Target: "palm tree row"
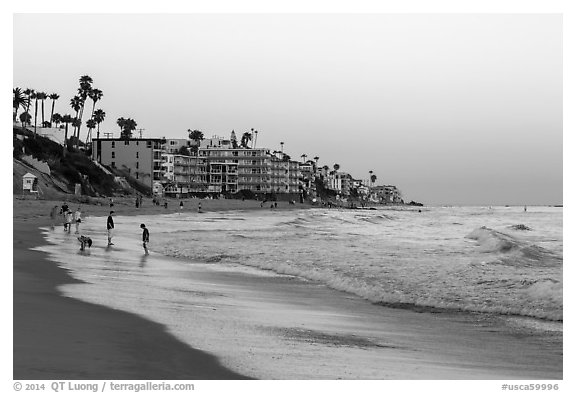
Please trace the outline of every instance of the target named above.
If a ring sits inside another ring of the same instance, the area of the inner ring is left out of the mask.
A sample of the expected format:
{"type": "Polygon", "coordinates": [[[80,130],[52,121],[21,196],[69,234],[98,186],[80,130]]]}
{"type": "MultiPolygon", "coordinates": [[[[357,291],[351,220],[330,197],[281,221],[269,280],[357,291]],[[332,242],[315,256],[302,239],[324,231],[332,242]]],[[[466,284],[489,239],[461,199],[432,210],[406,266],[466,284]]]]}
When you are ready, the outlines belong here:
{"type": "Polygon", "coordinates": [[[100,109],[96,109],[96,103],[102,99],[104,93],[99,89],[92,87],[93,80],[89,75],[84,75],[79,78],[79,86],[76,95],[70,100],[69,104],[75,115],[55,113],[55,103],[61,96],[56,93],[49,94],[28,88],[23,91],[19,88],[13,88],[13,117],[14,123],[18,117],[24,126],[31,125],[32,115],[30,114],[31,104],[34,103],[34,135],[37,135],[38,111],[38,104],[40,101],[41,111],[42,127],[52,127],[53,122],[57,126],[61,123],[65,124],[64,149],[64,154],[68,146],[72,140],[71,146],[79,147],[82,122],[85,106],[88,99],[92,99],[92,105],[90,117],[86,122],[88,130],[86,137],[85,144],[88,145],[92,138],[92,130],[96,128],[98,138],[99,136],[99,125],[104,121],[106,113],[100,109]],[[49,121],[45,119],[45,112],[44,101],[51,98],[52,102],[49,121]],[[73,134],[69,139],[68,135],[69,125],[73,125],[73,134]],[[25,111],[18,116],[18,110],[21,108],[25,111]]]}

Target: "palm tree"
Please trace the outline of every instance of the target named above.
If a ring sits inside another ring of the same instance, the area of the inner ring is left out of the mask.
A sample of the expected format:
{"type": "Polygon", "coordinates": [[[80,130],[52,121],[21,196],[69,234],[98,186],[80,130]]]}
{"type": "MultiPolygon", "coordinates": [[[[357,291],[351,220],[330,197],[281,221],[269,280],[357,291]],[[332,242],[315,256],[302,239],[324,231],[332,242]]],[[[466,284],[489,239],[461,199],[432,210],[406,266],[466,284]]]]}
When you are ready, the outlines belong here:
{"type": "Polygon", "coordinates": [[[241,142],[241,147],[245,148],[247,149],[248,147],[249,149],[248,144],[252,139],[252,135],[250,132],[246,132],[242,135],[241,142]]]}
{"type": "Polygon", "coordinates": [[[198,153],[198,148],[200,144],[200,140],[201,142],[204,138],[204,134],[201,131],[196,129],[192,131],[193,130],[188,129],[188,131],[189,139],[193,140],[197,143],[192,148],[192,150],[196,156],[198,153]]]}
{"type": "Polygon", "coordinates": [[[50,118],[51,124],[52,122],[52,118],[54,114],[55,101],[59,99],[60,97],[57,93],[53,93],[49,95],[49,98],[52,99],[51,115],[50,118]]]}
{"type": "Polygon", "coordinates": [[[55,123],[56,127],[58,127],[58,124],[62,122],[62,116],[58,113],[54,113],[51,118],[51,122],[55,123]]]}
{"type": "Polygon", "coordinates": [[[13,89],[13,122],[16,122],[18,109],[21,107],[25,110],[27,103],[27,98],[25,97],[25,93],[19,88],[18,87],[13,89]]]}
{"type": "Polygon", "coordinates": [[[336,172],[340,169],[340,165],[336,163],[333,165],[333,167],[335,172],[336,172]]]}
{"type": "MultiPolygon", "coordinates": [[[[74,118],[71,124],[77,129],[79,129],[81,121],[79,118],[74,118]]],[[[73,146],[75,143],[77,148],[78,146],[78,139],[80,135],[78,131],[78,134],[73,137],[72,137],[69,139],[73,142],[73,146]]]]}
{"type": "Polygon", "coordinates": [[[66,124],[65,125],[65,131],[64,146],[63,155],[65,156],[66,154],[68,142],[68,125],[74,121],[74,119],[68,114],[67,114],[62,117],[62,123],[66,124]]]}
{"type": "MultiPolygon", "coordinates": [[[[75,96],[70,100],[70,104],[71,108],[75,111],[75,119],[78,119],[79,112],[82,106],[82,101],[81,97],[77,96],[75,96]]],[[[76,129],[74,129],[74,137],[76,134],[76,129]]]]}
{"type": "Polygon", "coordinates": [[[130,118],[126,119],[122,117],[118,119],[117,118],[117,123],[121,130],[120,138],[123,139],[130,139],[132,136],[132,131],[136,130],[137,124],[134,120],[130,118]]]}
{"type": "Polygon", "coordinates": [[[88,131],[86,139],[85,145],[88,145],[88,142],[91,137],[92,133],[92,131],[96,126],[96,122],[93,118],[86,120],[86,124],[89,131],[88,131]]]}
{"type": "Polygon", "coordinates": [[[372,183],[373,186],[376,180],[377,180],[377,176],[375,175],[371,175],[371,178],[370,179],[372,183]]]}
{"type": "Polygon", "coordinates": [[[94,88],[89,92],[89,96],[92,100],[93,102],[92,113],[91,117],[93,117],[95,109],[95,105],[97,101],[101,100],[101,99],[103,96],[103,92],[100,90],[96,88],[94,88]]]}
{"type": "Polygon", "coordinates": [[[76,143],[78,148],[80,137],[80,130],[82,123],[83,112],[85,103],[86,100],[91,93],[92,89],[92,83],[93,81],[91,77],[87,75],[85,75],[79,78],[80,87],[78,89],[78,95],[81,100],[81,106],[79,116],[80,123],[79,121],[78,125],[77,134],[77,139],[76,143]]]}
{"type": "Polygon", "coordinates": [[[37,99],[41,101],[42,113],[42,126],[44,127],[45,120],[44,111],[44,104],[45,98],[46,100],[48,96],[47,95],[45,92],[40,92],[36,94],[37,98],[37,99]]]}
{"type": "MultiPolygon", "coordinates": [[[[24,93],[27,97],[26,113],[29,113],[29,108],[31,104],[32,100],[32,95],[34,92],[34,90],[29,88],[28,87],[25,91],[24,89],[24,93]]],[[[31,115],[26,117],[28,118],[28,124],[30,124],[31,120],[31,115]]]]}
{"type": "Polygon", "coordinates": [[[27,112],[22,112],[19,117],[21,122],[23,126],[26,124],[30,124],[31,119],[31,115],[27,112]]]}
{"type": "Polygon", "coordinates": [[[35,100],[35,113],[34,117],[35,121],[34,128],[34,135],[36,138],[37,126],[37,118],[38,100],[38,94],[41,94],[39,93],[33,92],[31,96],[31,98],[35,100]]]}
{"type": "Polygon", "coordinates": [[[99,139],[99,129],[100,123],[102,123],[104,121],[106,114],[102,109],[99,109],[94,112],[93,118],[95,121],[97,125],[97,139],[99,139]]]}
{"type": "MultiPolygon", "coordinates": [[[[99,109],[94,112],[94,114],[93,118],[97,125],[97,139],[99,139],[99,131],[100,123],[102,123],[105,118],[106,114],[103,110],[99,109]]],[[[98,162],[101,162],[101,157],[100,152],[101,151],[97,150],[97,156],[96,158],[98,162]]]]}

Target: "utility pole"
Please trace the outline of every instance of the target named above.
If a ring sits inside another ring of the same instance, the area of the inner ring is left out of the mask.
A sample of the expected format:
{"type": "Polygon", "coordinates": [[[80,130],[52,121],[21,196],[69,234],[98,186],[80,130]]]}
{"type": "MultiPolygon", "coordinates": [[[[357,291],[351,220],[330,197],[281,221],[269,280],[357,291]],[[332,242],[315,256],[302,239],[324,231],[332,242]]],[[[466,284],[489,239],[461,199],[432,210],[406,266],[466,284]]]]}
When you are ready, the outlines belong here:
{"type": "Polygon", "coordinates": [[[142,131],[145,131],[145,129],[142,128],[134,130],[139,132],[139,138],[142,139],[142,131]]]}

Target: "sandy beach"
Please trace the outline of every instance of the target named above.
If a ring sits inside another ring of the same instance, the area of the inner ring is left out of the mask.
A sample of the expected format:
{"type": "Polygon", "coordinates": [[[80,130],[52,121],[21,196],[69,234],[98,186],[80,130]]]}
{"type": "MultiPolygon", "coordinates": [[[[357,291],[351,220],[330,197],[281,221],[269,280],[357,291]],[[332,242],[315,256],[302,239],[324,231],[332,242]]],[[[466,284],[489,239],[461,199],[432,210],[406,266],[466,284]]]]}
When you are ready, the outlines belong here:
{"type": "MultiPolygon", "coordinates": [[[[164,327],[134,315],[61,296],[57,286],[74,281],[66,272],[47,259],[43,252],[29,250],[44,243],[39,226],[50,226],[49,211],[53,205],[61,205],[62,201],[15,200],[13,207],[13,293],[14,359],[13,378],[22,380],[31,379],[213,379],[245,379],[246,377],[225,369],[213,356],[191,348],[167,333],[164,327]]],[[[104,214],[108,207],[82,204],[82,208],[88,214],[104,214]]],[[[123,214],[129,214],[133,210],[128,200],[119,200],[114,208],[123,214]]],[[[149,212],[153,209],[149,201],[149,212]]],[[[70,203],[72,209],[78,205],[70,203]]]]}
{"type": "MultiPolygon", "coordinates": [[[[102,379],[240,379],[248,377],[266,379],[562,379],[562,336],[529,335],[521,331],[512,333],[497,320],[483,315],[464,313],[445,313],[437,314],[377,306],[357,297],[313,282],[280,275],[255,274],[249,271],[235,271],[214,267],[177,265],[169,257],[154,256],[145,263],[160,269],[153,274],[160,274],[163,269],[180,269],[195,291],[186,295],[186,304],[193,304],[194,323],[168,332],[164,325],[117,309],[124,309],[121,298],[117,306],[109,308],[71,298],[74,288],[85,284],[76,281],[65,271],[47,259],[45,253],[29,249],[45,243],[39,228],[48,226],[49,207],[62,202],[14,200],[14,379],[102,379]],[[198,342],[200,346],[212,350],[198,350],[185,342],[198,342]],[[254,358],[268,359],[265,366],[254,358]]],[[[179,211],[178,203],[172,200],[168,210],[145,201],[143,208],[136,210],[132,200],[117,200],[113,209],[119,215],[175,213],[179,211]]],[[[201,201],[204,211],[250,209],[261,209],[257,201],[201,201]]],[[[104,199],[101,205],[82,205],[85,214],[103,217],[110,210],[104,199]]],[[[184,200],[185,206],[193,212],[199,200],[184,200]]],[[[279,209],[302,208],[280,202],[279,209]]],[[[70,202],[73,211],[78,206],[70,202]]]]}

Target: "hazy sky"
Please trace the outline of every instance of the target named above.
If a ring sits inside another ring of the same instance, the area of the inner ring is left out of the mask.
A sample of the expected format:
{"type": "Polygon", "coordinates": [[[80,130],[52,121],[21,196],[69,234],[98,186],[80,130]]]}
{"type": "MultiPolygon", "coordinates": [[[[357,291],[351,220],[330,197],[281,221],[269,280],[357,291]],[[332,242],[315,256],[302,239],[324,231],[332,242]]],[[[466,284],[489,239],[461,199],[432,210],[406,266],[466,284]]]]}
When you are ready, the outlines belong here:
{"type": "Polygon", "coordinates": [[[234,128],[238,136],[252,128],[258,129],[258,146],[280,150],[280,141],[285,142],[283,150],[294,158],[319,156],[321,165],[340,164],[341,170],[365,180],[370,169],[378,176],[377,184],[397,184],[407,201],[415,200],[430,204],[562,204],[562,18],[560,14],[171,14],[126,15],[18,14],[14,16],[14,86],[61,94],[55,112],[73,114],[68,102],[76,92],[79,76],[88,74],[105,94],[99,105],[108,115],[100,130],[119,134],[116,118],[133,117],[147,137],[187,137],[186,129],[201,129],[207,137],[214,135],[228,137],[234,128]]]}

